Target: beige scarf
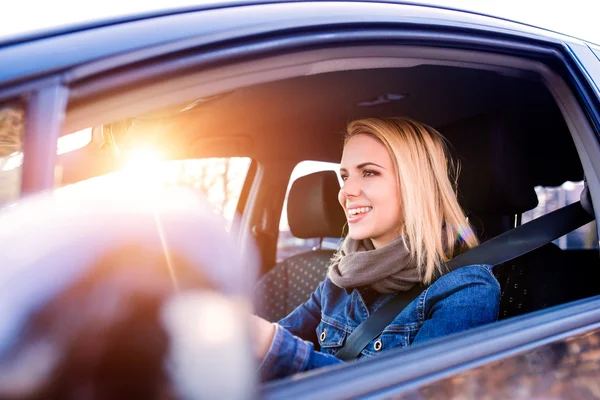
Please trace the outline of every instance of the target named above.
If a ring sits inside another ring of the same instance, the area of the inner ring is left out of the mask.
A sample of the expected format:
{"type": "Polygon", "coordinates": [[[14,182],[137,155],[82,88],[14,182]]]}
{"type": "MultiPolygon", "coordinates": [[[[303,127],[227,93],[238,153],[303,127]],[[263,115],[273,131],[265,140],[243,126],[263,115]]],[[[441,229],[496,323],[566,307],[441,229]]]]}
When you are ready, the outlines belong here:
{"type": "Polygon", "coordinates": [[[410,256],[403,237],[399,237],[381,248],[375,249],[370,239],[358,241],[347,239],[341,250],[342,256],[339,262],[330,266],[328,276],[333,283],[342,288],[354,288],[369,285],[377,292],[387,294],[410,290],[416,284],[421,281],[416,266],[411,261],[410,256]]]}

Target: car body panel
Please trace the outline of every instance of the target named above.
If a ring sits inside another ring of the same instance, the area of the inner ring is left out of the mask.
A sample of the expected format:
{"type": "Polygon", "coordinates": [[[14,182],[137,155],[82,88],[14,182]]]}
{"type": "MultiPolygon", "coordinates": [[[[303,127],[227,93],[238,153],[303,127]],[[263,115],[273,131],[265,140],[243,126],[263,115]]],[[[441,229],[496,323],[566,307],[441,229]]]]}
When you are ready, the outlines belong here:
{"type": "Polygon", "coordinates": [[[600,48],[596,46],[593,46],[588,44],[588,46],[594,53],[600,62],[600,48]]]}
{"type": "Polygon", "coordinates": [[[416,6],[381,3],[335,2],[315,2],[311,3],[289,3],[249,6],[184,13],[115,24],[92,29],[73,32],[23,43],[0,47],[0,81],[2,85],[54,72],[64,71],[75,66],[117,55],[121,55],[121,60],[112,59],[109,66],[97,64],[85,73],[80,72],[65,79],[70,80],[83,78],[89,74],[174,51],[273,32],[341,25],[360,25],[365,23],[400,24],[407,26],[449,27],[546,41],[556,43],[573,39],[542,30],[493,18],[471,15],[467,20],[462,12],[416,6]]]}
{"type": "Polygon", "coordinates": [[[597,398],[600,393],[600,336],[600,328],[594,330],[549,343],[506,359],[490,363],[423,386],[419,388],[390,398],[395,399],[461,399],[465,398],[482,399],[486,398],[501,399],[533,398],[586,399],[597,398]]]}
{"type": "Polygon", "coordinates": [[[399,396],[442,379],[450,378],[488,364],[510,359],[530,350],[574,336],[600,329],[600,295],[595,297],[501,321],[464,332],[433,340],[428,343],[415,345],[404,349],[393,349],[374,358],[339,366],[335,366],[316,373],[311,372],[265,385],[260,395],[267,399],[316,397],[332,399],[359,398],[386,399],[395,396],[399,396]]]}
{"type": "Polygon", "coordinates": [[[585,72],[587,80],[590,85],[594,90],[597,98],[600,100],[600,88],[599,84],[600,72],[600,63],[598,60],[598,56],[588,45],[571,43],[569,47],[572,51],[576,60],[577,60],[581,70],[585,72]]]}
{"type": "MultiPolygon", "coordinates": [[[[73,8],[68,0],[59,0],[49,5],[52,11],[64,7],[69,7],[69,12],[54,13],[53,18],[28,18],[31,11],[30,4],[26,1],[13,4],[7,15],[9,19],[3,24],[0,33],[0,46],[39,39],[71,32],[92,29],[115,24],[189,12],[248,5],[299,2],[297,0],[176,0],[168,3],[144,2],[137,2],[129,4],[107,3],[90,4],[85,7],[73,8]],[[19,21],[15,24],[12,20],[19,21]]],[[[410,1],[394,0],[360,0],[364,3],[370,2],[424,6],[430,9],[442,9],[465,12],[474,16],[485,16],[508,22],[515,22],[532,27],[552,31],[586,40],[595,41],[592,37],[578,35],[574,32],[581,30],[571,24],[563,24],[557,29],[557,21],[547,19],[542,16],[524,12],[520,7],[517,13],[512,6],[503,7],[487,2],[469,2],[437,0],[414,0],[410,1]]],[[[46,11],[41,4],[36,4],[40,13],[46,11]]]]}

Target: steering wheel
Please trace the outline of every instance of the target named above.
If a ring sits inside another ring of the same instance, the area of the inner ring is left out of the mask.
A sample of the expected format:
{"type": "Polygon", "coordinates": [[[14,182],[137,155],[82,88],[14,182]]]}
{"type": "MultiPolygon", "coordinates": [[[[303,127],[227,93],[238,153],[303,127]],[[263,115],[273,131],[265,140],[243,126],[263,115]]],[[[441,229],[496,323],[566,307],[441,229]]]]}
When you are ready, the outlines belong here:
{"type": "Polygon", "coordinates": [[[197,398],[201,397],[244,398],[251,396],[254,386],[254,362],[247,319],[250,310],[249,299],[258,261],[251,253],[242,260],[235,242],[225,228],[225,222],[202,196],[189,190],[171,188],[149,193],[130,190],[94,192],[75,188],[60,196],[55,193],[28,198],[0,212],[0,398],[197,398]]]}

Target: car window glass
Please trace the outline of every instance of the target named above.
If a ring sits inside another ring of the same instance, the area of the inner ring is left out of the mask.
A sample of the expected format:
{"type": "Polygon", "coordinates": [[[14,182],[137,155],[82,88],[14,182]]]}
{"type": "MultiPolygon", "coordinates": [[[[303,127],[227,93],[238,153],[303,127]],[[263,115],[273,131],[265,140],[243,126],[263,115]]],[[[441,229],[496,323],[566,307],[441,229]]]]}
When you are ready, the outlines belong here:
{"type": "MultiPolygon", "coordinates": [[[[547,187],[537,186],[535,189],[539,203],[537,207],[527,212],[522,215],[522,223],[524,223],[556,210],[565,206],[579,201],[582,190],[584,186],[583,182],[571,182],[569,181],[558,187],[547,187]]],[[[554,241],[559,247],[566,250],[585,249],[594,249],[598,248],[598,240],[596,228],[596,222],[593,221],[580,228],[554,241]]]]}
{"type": "MultiPolygon", "coordinates": [[[[279,233],[277,245],[277,263],[295,254],[307,251],[319,246],[319,238],[304,239],[295,237],[291,233],[287,218],[287,201],[290,190],[294,181],[299,178],[314,172],[329,170],[339,173],[339,163],[334,163],[311,161],[307,160],[297,164],[292,173],[289,181],[279,226],[279,233]]],[[[337,249],[341,241],[341,238],[324,238],[321,247],[327,249],[337,249]]]]}
{"type": "MultiPolygon", "coordinates": [[[[3,107],[0,105],[0,208],[4,205],[13,204],[18,198],[20,193],[23,157],[24,113],[24,107],[21,105],[10,104],[3,107]]],[[[62,136],[57,140],[57,155],[68,153],[86,146],[91,142],[92,134],[92,129],[88,128],[83,130],[62,136]]],[[[55,176],[60,182],[60,169],[58,166],[55,171],[55,176]]]]}
{"type": "Polygon", "coordinates": [[[119,190],[122,184],[130,188],[133,184],[141,190],[173,186],[181,186],[188,187],[203,193],[214,207],[214,211],[223,215],[226,221],[226,228],[230,229],[234,219],[239,198],[252,160],[246,157],[232,157],[230,158],[211,158],[163,161],[155,161],[148,159],[138,159],[131,165],[122,170],[69,185],[57,190],[57,193],[64,193],[71,187],[86,185],[92,190],[119,190]]]}
{"type": "Polygon", "coordinates": [[[23,144],[25,115],[25,106],[21,103],[16,101],[12,102],[0,103],[0,208],[13,202],[19,197],[21,184],[21,164],[23,156],[23,144]]]}

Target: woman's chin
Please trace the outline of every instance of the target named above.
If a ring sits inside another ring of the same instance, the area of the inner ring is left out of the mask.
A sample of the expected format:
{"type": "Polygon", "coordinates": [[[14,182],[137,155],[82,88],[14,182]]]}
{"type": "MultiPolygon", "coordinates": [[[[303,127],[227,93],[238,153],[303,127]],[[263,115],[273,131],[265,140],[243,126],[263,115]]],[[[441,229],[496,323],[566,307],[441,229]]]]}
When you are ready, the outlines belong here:
{"type": "Polygon", "coordinates": [[[369,238],[369,235],[366,234],[361,232],[353,232],[351,229],[348,234],[348,236],[352,239],[356,241],[364,240],[369,238]]]}

